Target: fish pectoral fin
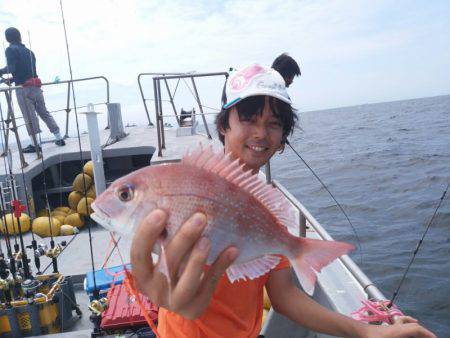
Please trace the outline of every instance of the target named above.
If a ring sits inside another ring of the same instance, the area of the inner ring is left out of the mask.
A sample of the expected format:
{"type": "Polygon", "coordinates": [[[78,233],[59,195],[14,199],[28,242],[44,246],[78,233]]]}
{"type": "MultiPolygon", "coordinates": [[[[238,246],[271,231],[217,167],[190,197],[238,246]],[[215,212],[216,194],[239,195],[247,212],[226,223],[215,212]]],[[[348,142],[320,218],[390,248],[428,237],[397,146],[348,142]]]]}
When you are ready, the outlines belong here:
{"type": "Polygon", "coordinates": [[[250,261],[231,265],[226,271],[228,277],[231,283],[237,280],[243,279],[244,280],[248,279],[252,280],[263,275],[272,269],[277,266],[280,261],[280,257],[275,255],[265,255],[250,261]]]}
{"type": "Polygon", "coordinates": [[[170,305],[171,304],[172,286],[171,280],[167,263],[166,255],[165,251],[165,247],[161,242],[160,247],[161,251],[159,257],[158,266],[158,270],[163,274],[164,274],[167,280],[169,292],[169,297],[168,301],[170,305]]]}

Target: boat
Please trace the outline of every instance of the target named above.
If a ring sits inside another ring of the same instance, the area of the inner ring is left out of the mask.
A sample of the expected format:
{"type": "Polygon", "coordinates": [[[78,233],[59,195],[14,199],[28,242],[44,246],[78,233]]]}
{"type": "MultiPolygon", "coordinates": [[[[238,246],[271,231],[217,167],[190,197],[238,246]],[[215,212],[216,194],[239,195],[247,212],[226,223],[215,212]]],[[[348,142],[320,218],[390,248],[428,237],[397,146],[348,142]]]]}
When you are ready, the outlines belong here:
{"type": "MultiPolygon", "coordinates": [[[[51,209],[61,205],[71,191],[74,177],[82,171],[83,165],[89,160],[96,162],[95,185],[98,193],[116,179],[130,172],[149,165],[177,162],[187,150],[195,147],[200,143],[218,149],[222,146],[210,131],[201,99],[196,86],[201,79],[213,77],[225,81],[228,72],[204,73],[153,72],[139,74],[137,80],[143,104],[142,120],[146,123],[124,125],[120,104],[111,102],[109,95],[109,83],[106,77],[100,76],[44,83],[43,86],[67,86],[65,111],[68,122],[71,114],[78,113],[78,119],[88,118],[89,132],[69,138],[69,123],[66,123],[66,147],[59,147],[50,142],[42,144],[42,154],[23,154],[20,138],[14,121],[19,118],[11,103],[12,94],[17,87],[0,87],[0,97],[6,98],[7,116],[2,117],[2,124],[10,137],[15,136],[15,144],[4,138],[4,160],[8,165],[0,165],[0,179],[4,203],[1,209],[9,210],[14,199],[26,205],[31,218],[35,217],[38,210],[45,208],[48,202],[51,209]],[[103,81],[106,100],[79,107],[70,103],[73,84],[89,81],[103,81]],[[189,111],[179,110],[168,83],[181,80],[190,85],[196,107],[189,111]],[[98,126],[96,109],[100,106],[107,108],[108,126],[98,126]],[[164,90],[170,101],[170,110],[163,108],[162,94],[164,90]],[[177,121],[175,126],[168,125],[167,117],[177,121]],[[152,86],[146,87],[143,83],[144,79],[151,81],[152,86]]],[[[100,290],[97,284],[93,290],[90,278],[97,277],[96,284],[104,283],[99,276],[108,267],[120,267],[123,263],[117,253],[117,248],[123,253],[129,252],[130,243],[119,239],[112,243],[110,233],[91,220],[81,231],[73,235],[42,238],[37,237],[33,246],[32,233],[25,233],[21,237],[26,246],[25,251],[29,258],[36,257],[40,259],[41,267],[37,268],[32,259],[29,265],[33,276],[39,275],[51,280],[56,289],[46,299],[59,292],[59,298],[52,302],[59,306],[46,324],[32,322],[38,320],[29,305],[37,300],[31,295],[24,297],[28,302],[17,304],[15,315],[0,314],[0,324],[10,320],[9,330],[0,331],[0,337],[45,335],[64,337],[88,337],[113,335],[119,332],[140,334],[143,321],[128,321],[123,325],[115,324],[106,329],[91,319],[107,310],[108,291],[112,294],[111,280],[111,275],[106,276],[106,287],[100,290]],[[28,322],[24,324],[20,320],[23,312],[28,313],[28,322]],[[35,254],[40,248],[42,255],[35,254]]],[[[319,276],[313,298],[327,308],[348,315],[361,307],[361,301],[369,299],[379,301],[387,299],[349,256],[343,256],[322,270],[319,276]]],[[[286,196],[298,212],[298,230],[296,235],[325,240],[333,240],[326,230],[302,204],[279,182],[272,176],[269,162],[262,176],[286,196]]],[[[262,327],[261,335],[265,337],[329,337],[325,335],[306,330],[270,309],[262,327]]],[[[217,92],[219,102],[221,93],[217,92]]],[[[10,235],[11,243],[15,239],[10,235]]]]}

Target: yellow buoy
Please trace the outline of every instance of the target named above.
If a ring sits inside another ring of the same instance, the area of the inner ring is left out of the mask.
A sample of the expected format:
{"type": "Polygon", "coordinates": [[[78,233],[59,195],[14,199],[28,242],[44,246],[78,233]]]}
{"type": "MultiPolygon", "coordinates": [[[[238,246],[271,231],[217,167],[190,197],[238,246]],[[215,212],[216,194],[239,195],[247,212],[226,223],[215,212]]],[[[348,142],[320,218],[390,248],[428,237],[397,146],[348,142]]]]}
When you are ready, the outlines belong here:
{"type": "Polygon", "coordinates": [[[91,177],[93,178],[94,176],[94,172],[93,163],[92,161],[88,161],[84,166],[83,168],[83,172],[87,174],[91,177]]]}
{"type": "Polygon", "coordinates": [[[83,196],[83,194],[77,191],[73,191],[69,194],[68,199],[68,203],[71,209],[76,210],[79,202],[83,196]]]}
{"type": "Polygon", "coordinates": [[[67,212],[60,209],[58,210],[53,210],[51,213],[51,215],[67,215],[67,212]]]}
{"type": "Polygon", "coordinates": [[[51,216],[59,220],[61,224],[63,223],[66,216],[67,216],[66,213],[59,211],[55,211],[51,213],[51,216]]]}
{"type": "Polygon", "coordinates": [[[87,216],[87,215],[92,213],[93,211],[90,205],[95,200],[89,197],[83,197],[79,202],[77,207],[77,211],[80,215],[87,216]],[[87,203],[87,207],[86,209],[86,205],[87,203]]]}
{"type": "Polygon", "coordinates": [[[70,207],[66,206],[60,206],[56,208],[55,207],[54,211],[61,211],[67,214],[70,210],[70,207]]]}
{"type": "MultiPolygon", "coordinates": [[[[10,234],[19,234],[18,221],[18,219],[10,213],[5,215],[6,222],[9,235],[10,234]]],[[[20,221],[22,233],[24,233],[30,230],[30,218],[27,214],[23,213],[22,213],[19,219],[20,221]]],[[[4,220],[0,221],[1,226],[1,230],[4,234],[6,230],[3,221],[4,220]]]]}
{"type": "Polygon", "coordinates": [[[86,192],[88,190],[92,183],[92,178],[88,175],[83,173],[79,173],[75,178],[73,184],[73,190],[82,193],[84,193],[84,189],[86,188],[86,192]],[[83,179],[83,175],[85,180],[86,186],[84,186],[83,179]]]}
{"type": "Polygon", "coordinates": [[[49,213],[47,209],[41,209],[41,211],[40,209],[36,215],[36,217],[48,216],[49,214],[49,213]]]}
{"type": "Polygon", "coordinates": [[[95,186],[93,183],[88,190],[86,196],[94,199],[96,198],[96,193],[95,186]]]}
{"type": "Polygon", "coordinates": [[[60,233],[61,236],[74,235],[74,234],[79,232],[78,228],[74,227],[71,225],[68,224],[64,224],[61,226],[60,233]]]}
{"type": "Polygon", "coordinates": [[[51,217],[51,222],[52,226],[50,231],[49,218],[50,217],[39,217],[33,220],[32,227],[33,232],[41,237],[48,237],[52,235],[57,237],[60,233],[61,224],[57,218],[53,217],[51,217]]]}
{"type": "Polygon", "coordinates": [[[83,217],[79,214],[78,213],[74,213],[67,216],[66,217],[64,221],[64,224],[66,224],[70,225],[74,227],[80,228],[84,225],[84,221],[83,217]]]}

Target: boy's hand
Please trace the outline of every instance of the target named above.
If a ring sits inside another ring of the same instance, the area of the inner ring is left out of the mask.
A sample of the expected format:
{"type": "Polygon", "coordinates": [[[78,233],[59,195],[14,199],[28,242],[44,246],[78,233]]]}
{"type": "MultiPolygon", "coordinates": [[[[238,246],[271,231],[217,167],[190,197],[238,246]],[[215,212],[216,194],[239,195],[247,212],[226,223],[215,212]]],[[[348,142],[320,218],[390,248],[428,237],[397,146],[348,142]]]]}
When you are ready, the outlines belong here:
{"type": "Polygon", "coordinates": [[[163,210],[154,210],[140,224],[134,236],[130,252],[133,275],[141,292],[147,296],[154,303],[189,319],[194,319],[200,316],[207,307],[216,287],[218,281],[225,271],[237,257],[239,251],[233,247],[225,249],[211,266],[205,274],[204,268],[210,249],[210,240],[201,236],[206,224],[206,216],[200,213],[193,214],[189,220],[185,222],[165,248],[167,265],[171,280],[171,296],[166,276],[159,271],[158,265],[153,263],[151,252],[155,243],[165,228],[168,216],[163,210]],[[181,265],[184,260],[186,265],[183,271],[181,265]]]}
{"type": "Polygon", "coordinates": [[[371,325],[367,336],[369,338],[435,338],[437,337],[434,334],[418,324],[418,321],[412,317],[408,316],[401,316],[397,317],[394,324],[389,326],[379,326],[371,325]]]}

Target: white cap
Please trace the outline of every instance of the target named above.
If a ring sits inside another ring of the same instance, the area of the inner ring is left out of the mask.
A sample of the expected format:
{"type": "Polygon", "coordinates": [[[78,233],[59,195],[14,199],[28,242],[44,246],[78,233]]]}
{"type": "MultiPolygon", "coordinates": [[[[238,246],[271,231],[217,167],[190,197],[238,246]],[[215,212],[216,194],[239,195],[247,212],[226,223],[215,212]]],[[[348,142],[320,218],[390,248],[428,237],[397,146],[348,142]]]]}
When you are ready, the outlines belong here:
{"type": "Polygon", "coordinates": [[[285,82],[281,75],[275,70],[270,68],[266,69],[257,64],[254,65],[245,68],[231,74],[227,82],[225,91],[228,103],[227,103],[222,107],[226,109],[231,107],[247,97],[264,95],[274,97],[291,105],[291,101],[286,90],[285,82]]]}

